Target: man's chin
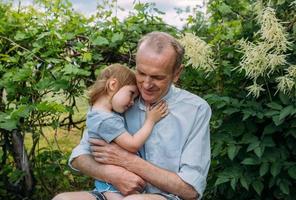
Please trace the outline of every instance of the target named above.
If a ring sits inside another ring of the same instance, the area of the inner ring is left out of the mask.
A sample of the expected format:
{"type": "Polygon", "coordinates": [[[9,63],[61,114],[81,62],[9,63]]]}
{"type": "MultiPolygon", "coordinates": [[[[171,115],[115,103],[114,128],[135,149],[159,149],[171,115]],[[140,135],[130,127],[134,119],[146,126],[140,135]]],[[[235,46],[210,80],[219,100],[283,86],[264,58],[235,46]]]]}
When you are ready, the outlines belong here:
{"type": "Polygon", "coordinates": [[[156,102],[157,101],[156,98],[148,96],[142,95],[142,99],[146,102],[144,103],[151,104],[152,104],[156,102]]]}

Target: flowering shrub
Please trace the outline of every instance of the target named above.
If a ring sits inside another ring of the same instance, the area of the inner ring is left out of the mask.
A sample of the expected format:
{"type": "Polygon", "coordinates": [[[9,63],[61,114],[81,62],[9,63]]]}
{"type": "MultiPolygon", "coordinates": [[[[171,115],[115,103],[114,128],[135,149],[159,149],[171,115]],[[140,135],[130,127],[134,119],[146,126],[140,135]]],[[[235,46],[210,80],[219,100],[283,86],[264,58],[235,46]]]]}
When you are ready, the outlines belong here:
{"type": "MultiPolygon", "coordinates": [[[[211,123],[212,161],[205,199],[294,199],[296,194],[293,188],[296,183],[296,99],[295,81],[296,45],[295,1],[264,1],[254,4],[247,0],[237,1],[211,0],[208,7],[209,19],[204,23],[186,27],[188,32],[195,32],[198,37],[203,38],[211,46],[213,58],[216,64],[215,70],[209,71],[201,67],[196,71],[186,68],[185,73],[186,77],[182,78],[183,87],[204,96],[210,104],[213,110],[213,115],[211,123]]],[[[198,54],[194,54],[195,60],[203,60],[204,56],[200,58],[198,54]]]]}

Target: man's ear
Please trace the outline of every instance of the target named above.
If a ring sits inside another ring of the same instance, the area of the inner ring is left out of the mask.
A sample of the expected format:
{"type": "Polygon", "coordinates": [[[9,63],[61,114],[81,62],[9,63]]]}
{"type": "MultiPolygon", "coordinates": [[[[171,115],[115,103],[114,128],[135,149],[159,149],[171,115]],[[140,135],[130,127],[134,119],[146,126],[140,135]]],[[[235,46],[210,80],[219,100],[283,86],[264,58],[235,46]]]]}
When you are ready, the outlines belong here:
{"type": "Polygon", "coordinates": [[[118,83],[117,79],[113,78],[112,78],[108,81],[107,85],[108,83],[108,88],[109,92],[116,92],[118,88],[118,83]]]}
{"type": "Polygon", "coordinates": [[[176,83],[178,81],[181,74],[183,70],[184,66],[182,63],[179,68],[174,72],[173,82],[176,83]]]}

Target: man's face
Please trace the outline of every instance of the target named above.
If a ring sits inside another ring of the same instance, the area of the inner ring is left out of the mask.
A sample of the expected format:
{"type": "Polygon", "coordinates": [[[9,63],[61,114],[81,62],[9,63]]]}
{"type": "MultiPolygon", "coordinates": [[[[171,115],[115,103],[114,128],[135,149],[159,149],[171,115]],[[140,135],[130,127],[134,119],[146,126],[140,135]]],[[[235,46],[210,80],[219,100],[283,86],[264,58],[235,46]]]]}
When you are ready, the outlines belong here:
{"type": "Polygon", "coordinates": [[[139,48],[136,58],[136,73],[137,85],[142,98],[148,104],[156,103],[165,96],[169,89],[173,81],[177,79],[177,75],[173,72],[173,68],[175,61],[175,52],[173,48],[168,48],[164,50],[160,55],[156,53],[147,47],[144,46],[139,48]]]}

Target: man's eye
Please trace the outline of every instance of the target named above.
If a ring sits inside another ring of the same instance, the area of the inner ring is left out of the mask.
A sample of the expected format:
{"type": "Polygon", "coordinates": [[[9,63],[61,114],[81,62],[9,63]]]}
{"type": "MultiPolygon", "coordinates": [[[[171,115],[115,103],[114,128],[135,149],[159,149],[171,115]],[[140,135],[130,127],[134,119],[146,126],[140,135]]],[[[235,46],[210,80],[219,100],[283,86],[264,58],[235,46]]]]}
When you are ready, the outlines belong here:
{"type": "Polygon", "coordinates": [[[165,78],[161,76],[156,76],[152,78],[158,80],[163,80],[165,78]]]}

